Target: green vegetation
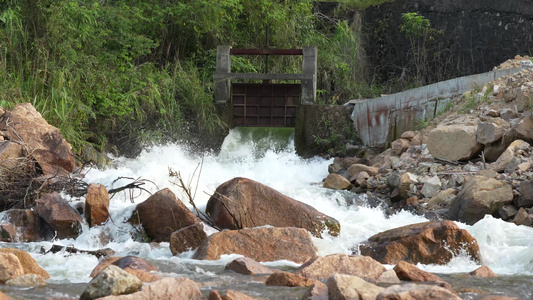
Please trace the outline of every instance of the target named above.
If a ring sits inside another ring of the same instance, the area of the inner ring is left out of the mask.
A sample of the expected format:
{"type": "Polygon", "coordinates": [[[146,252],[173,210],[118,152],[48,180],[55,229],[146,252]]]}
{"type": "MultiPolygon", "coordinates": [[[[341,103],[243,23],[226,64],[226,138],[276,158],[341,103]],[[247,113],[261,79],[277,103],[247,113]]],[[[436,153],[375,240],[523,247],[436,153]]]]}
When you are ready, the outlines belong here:
{"type": "MultiPolygon", "coordinates": [[[[313,11],[314,2],[310,0],[259,0],[255,1],[237,0],[216,1],[212,0],[144,0],[140,1],[108,0],[8,0],[0,2],[0,105],[9,108],[21,102],[31,102],[47,121],[59,128],[78,154],[89,144],[100,150],[110,151],[115,146],[122,150],[152,142],[193,138],[204,139],[214,134],[225,125],[217,117],[212,99],[213,89],[212,77],[215,67],[216,45],[228,44],[236,48],[264,47],[267,23],[270,27],[270,46],[280,48],[297,48],[312,44],[319,48],[319,88],[322,103],[335,103],[359,97],[370,97],[380,92],[379,88],[364,83],[357,25],[349,25],[347,21],[320,16],[313,11]]],[[[272,59],[268,66],[271,72],[300,72],[301,58],[280,57],[272,59]]],[[[263,57],[233,57],[232,66],[236,72],[253,72],[264,68],[263,57]]],[[[385,2],[385,0],[345,0],[343,8],[364,7],[385,2]]]]}

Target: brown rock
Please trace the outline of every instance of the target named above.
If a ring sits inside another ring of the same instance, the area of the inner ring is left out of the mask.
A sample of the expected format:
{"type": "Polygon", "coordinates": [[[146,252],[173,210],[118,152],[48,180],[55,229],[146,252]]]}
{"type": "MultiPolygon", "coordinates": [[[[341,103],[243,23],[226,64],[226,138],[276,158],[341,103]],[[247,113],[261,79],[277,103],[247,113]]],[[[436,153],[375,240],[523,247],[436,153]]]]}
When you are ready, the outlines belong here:
{"type": "Polygon", "coordinates": [[[428,134],[427,147],[432,156],[436,158],[440,158],[453,161],[466,160],[470,159],[482,148],[482,144],[478,143],[476,139],[477,126],[455,125],[451,125],[447,126],[443,126],[435,128],[428,134]]]}
{"type": "Polygon", "coordinates": [[[35,242],[43,240],[51,239],[55,234],[52,228],[42,219],[37,216],[34,211],[27,209],[11,209],[6,211],[2,220],[6,224],[10,224],[16,234],[10,234],[11,242],[35,242]]]}
{"type": "Polygon", "coordinates": [[[0,300],[10,300],[10,298],[6,295],[5,294],[0,292],[0,300]]]}
{"type": "Polygon", "coordinates": [[[266,285],[271,286],[275,286],[298,287],[303,287],[301,286],[309,287],[315,284],[317,280],[311,279],[300,275],[287,272],[276,272],[269,276],[266,282],[266,285]]]}
{"type": "Polygon", "coordinates": [[[111,264],[117,266],[131,274],[137,276],[141,281],[146,282],[152,282],[160,279],[161,277],[157,275],[149,272],[155,271],[159,270],[154,266],[145,260],[141,258],[132,256],[127,256],[125,257],[110,257],[99,263],[93,270],[89,276],[93,278],[97,276],[100,272],[106,268],[111,264]]]}
{"type": "Polygon", "coordinates": [[[427,282],[432,282],[440,286],[453,291],[453,289],[451,285],[436,275],[419,269],[412,264],[404,261],[400,261],[394,268],[394,269],[399,279],[404,281],[427,282]]]}
{"type": "Polygon", "coordinates": [[[450,219],[460,221],[470,225],[482,219],[487,214],[492,214],[497,211],[506,204],[510,204],[513,200],[513,196],[512,187],[508,184],[498,180],[481,176],[474,176],[465,183],[461,191],[460,191],[450,207],[449,214],[450,219]]]}
{"type": "Polygon", "coordinates": [[[211,290],[209,296],[208,300],[253,300],[257,299],[241,292],[233,290],[228,290],[224,293],[221,296],[217,290],[211,290]]]}
{"type": "Polygon", "coordinates": [[[532,131],[533,125],[533,116],[527,116],[529,117],[524,117],[518,124],[516,129],[517,133],[517,137],[522,140],[526,141],[530,143],[533,143],[533,129],[532,131]]]}
{"type": "Polygon", "coordinates": [[[515,216],[514,215],[513,222],[517,225],[533,226],[533,214],[530,214],[527,210],[522,207],[523,208],[520,208],[515,216]]]}
{"type": "Polygon", "coordinates": [[[4,284],[8,286],[18,286],[33,287],[37,287],[46,286],[46,284],[43,278],[36,274],[23,274],[25,275],[18,276],[18,277],[7,280],[4,284]]]}
{"type": "Polygon", "coordinates": [[[499,276],[495,273],[488,267],[484,265],[469,273],[470,276],[479,277],[483,277],[488,278],[497,277],[499,276]]]}
{"type": "Polygon", "coordinates": [[[273,272],[272,270],[256,261],[250,258],[242,257],[243,258],[238,258],[227,264],[225,268],[226,271],[230,270],[240,274],[246,275],[265,274],[272,274],[273,272]]]}
{"type": "Polygon", "coordinates": [[[342,176],[343,175],[335,174],[329,174],[324,181],[323,186],[325,188],[333,189],[338,190],[348,190],[352,188],[352,185],[349,180],[342,176]]]}
{"type": "Polygon", "coordinates": [[[65,176],[72,172],[74,168],[74,157],[72,153],[70,144],[65,141],[57,128],[48,124],[30,103],[22,103],[14,107],[11,111],[6,113],[0,122],[0,130],[4,131],[7,139],[16,142],[22,143],[27,146],[31,154],[39,165],[45,175],[58,175],[65,176]]]}
{"type": "Polygon", "coordinates": [[[10,253],[16,255],[23,268],[25,274],[35,274],[40,276],[41,278],[46,279],[50,278],[49,273],[41,267],[39,265],[31,255],[25,251],[13,248],[0,248],[0,253],[10,253]]]}
{"type": "Polygon", "coordinates": [[[487,122],[482,122],[478,123],[477,134],[477,142],[486,145],[495,142],[501,138],[505,132],[510,129],[510,125],[504,120],[500,118],[493,118],[486,121],[487,122]]]}
{"type": "Polygon", "coordinates": [[[179,230],[172,233],[170,239],[170,249],[173,255],[175,255],[198,248],[208,237],[203,229],[203,223],[199,222],[179,230]]]}
{"type": "Polygon", "coordinates": [[[308,205],[288,197],[269,187],[253,180],[238,177],[221,184],[207,203],[206,212],[219,227],[229,229],[238,229],[269,225],[277,227],[294,227],[305,228],[315,236],[320,237],[323,231],[327,229],[330,235],[337,236],[340,231],[339,221],[320,212],[308,205]]]}
{"type": "Polygon", "coordinates": [[[418,284],[410,283],[412,284],[394,285],[387,288],[377,296],[376,300],[417,300],[438,299],[457,300],[462,299],[456,295],[451,291],[442,287],[424,284],[418,284]]]}
{"type": "Polygon", "coordinates": [[[23,149],[21,145],[10,141],[6,141],[2,140],[0,143],[0,166],[5,169],[11,169],[15,168],[18,164],[20,158],[24,156],[23,149]]]}
{"type": "Polygon", "coordinates": [[[332,276],[336,273],[340,274],[344,274],[357,276],[369,281],[377,281],[381,274],[386,271],[384,266],[370,257],[366,256],[360,256],[340,254],[334,254],[323,257],[317,257],[303,264],[295,273],[306,277],[321,279],[326,279],[332,276]]]}
{"type": "Polygon", "coordinates": [[[304,294],[300,299],[301,300],[329,300],[328,290],[327,286],[323,283],[319,281],[318,281],[310,287],[304,294]]]}
{"type": "Polygon", "coordinates": [[[135,276],[125,271],[114,265],[110,265],[89,282],[86,288],[80,296],[80,300],[90,300],[112,295],[117,295],[130,294],[135,292],[142,286],[142,282],[135,276]]]}
{"type": "Polygon", "coordinates": [[[4,284],[8,280],[15,278],[24,274],[23,268],[18,258],[14,254],[8,253],[0,253],[0,284],[4,284]]]}
{"type": "Polygon", "coordinates": [[[502,172],[506,169],[508,165],[515,156],[516,152],[520,150],[527,150],[530,146],[530,144],[522,140],[514,140],[507,148],[494,163],[490,164],[488,167],[498,172],[502,172]]]}
{"type": "Polygon", "coordinates": [[[400,137],[403,139],[409,140],[409,141],[413,139],[417,134],[417,132],[411,131],[407,131],[403,133],[402,133],[400,137]]]}
{"type": "Polygon", "coordinates": [[[457,254],[465,250],[475,260],[480,261],[481,258],[477,241],[466,230],[460,229],[453,221],[435,221],[409,225],[379,233],[369,238],[368,242],[362,245],[360,249],[362,255],[367,255],[384,264],[395,264],[403,260],[414,263],[433,264],[446,264],[457,254]]]}
{"type": "Polygon", "coordinates": [[[258,261],[265,261],[288,260],[298,263],[302,263],[316,256],[316,249],[307,230],[301,228],[287,227],[283,228],[277,227],[263,227],[238,230],[231,230],[219,232],[211,235],[197,251],[194,256],[195,259],[218,260],[222,254],[240,254],[258,261]]]}
{"type": "Polygon", "coordinates": [[[77,211],[72,208],[57,192],[53,192],[53,193],[45,195],[35,201],[35,210],[37,214],[49,224],[51,228],[57,232],[57,237],[61,239],[77,237],[81,230],[81,225],[84,221],[77,211]]]}
{"type": "Polygon", "coordinates": [[[106,189],[103,185],[97,184],[91,184],[88,189],[86,197],[85,206],[85,216],[86,220],[90,227],[100,225],[106,222],[109,216],[109,206],[110,202],[109,195],[106,189]]]}
{"type": "Polygon", "coordinates": [[[360,162],[361,160],[360,158],[352,157],[345,157],[341,162],[340,166],[343,168],[348,168],[352,165],[360,162]]]}
{"type": "Polygon", "coordinates": [[[178,299],[199,300],[203,299],[201,292],[197,284],[192,280],[185,278],[176,278],[166,277],[143,286],[141,290],[133,294],[116,296],[110,296],[99,298],[99,300],[159,300],[178,299]]]}
{"type": "Polygon", "coordinates": [[[351,177],[358,173],[362,172],[366,172],[371,175],[375,175],[379,173],[379,168],[375,167],[370,167],[366,165],[360,164],[354,164],[348,168],[348,171],[351,177]]]}
{"type": "Polygon", "coordinates": [[[103,270],[108,266],[112,264],[118,260],[122,258],[122,257],[115,256],[111,256],[100,262],[92,271],[90,275],[91,279],[95,277],[103,270]]]}
{"type": "Polygon", "coordinates": [[[384,288],[377,286],[362,279],[356,276],[339,274],[335,274],[327,280],[327,285],[329,293],[329,299],[332,300],[358,299],[363,300],[372,300],[376,299],[377,295],[381,293],[384,289],[384,288]]]}
{"type": "Polygon", "coordinates": [[[159,191],[137,206],[136,210],[142,225],[148,237],[157,242],[169,242],[171,234],[175,231],[197,223],[198,219],[175,195],[170,189],[166,188],[159,191]]]}
{"type": "Polygon", "coordinates": [[[479,300],[519,300],[519,298],[513,297],[504,296],[500,295],[483,295],[479,298],[476,299],[479,300]]]}
{"type": "Polygon", "coordinates": [[[379,283],[385,283],[394,284],[399,283],[401,282],[396,273],[394,270],[390,269],[381,274],[377,281],[379,283]]]}
{"type": "Polygon", "coordinates": [[[406,139],[402,138],[396,140],[391,143],[391,148],[395,153],[396,155],[400,155],[405,152],[409,148],[410,144],[410,141],[406,139]]]}

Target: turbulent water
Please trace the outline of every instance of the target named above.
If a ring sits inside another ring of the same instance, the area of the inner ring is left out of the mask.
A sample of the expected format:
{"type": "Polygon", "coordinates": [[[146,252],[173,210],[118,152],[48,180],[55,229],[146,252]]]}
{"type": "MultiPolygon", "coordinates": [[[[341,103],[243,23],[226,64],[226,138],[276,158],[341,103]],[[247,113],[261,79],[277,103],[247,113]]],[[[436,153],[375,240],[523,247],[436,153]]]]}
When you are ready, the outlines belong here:
{"type": "MultiPolygon", "coordinates": [[[[200,209],[204,208],[210,196],[220,184],[235,177],[246,177],[263,183],[291,197],[308,204],[328,215],[335,217],[342,224],[340,237],[313,238],[320,255],[339,253],[350,254],[358,244],[376,233],[405,225],[427,221],[425,218],[403,211],[387,218],[381,206],[368,205],[367,196],[321,188],[321,182],[327,175],[328,166],[332,161],[321,158],[302,159],[295,154],[293,143],[285,132],[282,138],[275,138],[264,132],[258,135],[245,131],[233,130],[226,139],[220,153],[216,155],[197,153],[192,155],[185,145],[169,145],[155,147],[145,150],[137,159],[115,158],[113,166],[105,170],[90,169],[84,171],[86,182],[103,184],[109,189],[122,186],[136,179],[146,179],[143,187],[151,193],[168,187],[185,202],[187,198],[169,176],[169,168],[180,173],[182,177],[188,180],[196,193],[195,202],[200,209]]],[[[78,297],[90,280],[89,274],[99,261],[94,256],[83,254],[40,254],[41,247],[47,249],[56,244],[91,250],[110,248],[119,256],[133,255],[144,258],[157,265],[165,276],[187,277],[203,284],[202,290],[206,295],[211,288],[222,290],[230,288],[240,290],[258,298],[269,299],[299,299],[306,289],[300,288],[267,287],[258,280],[251,282],[248,277],[223,272],[224,265],[239,256],[230,254],[217,261],[200,261],[192,259],[192,251],[173,257],[166,242],[157,246],[134,241],[131,235],[132,229],[126,222],[135,206],[151,195],[146,192],[118,193],[110,201],[111,220],[103,226],[92,228],[85,228],[78,238],[47,242],[18,244],[2,243],[0,247],[15,247],[28,251],[51,276],[44,288],[13,288],[3,286],[0,290],[15,299],[41,299],[49,297],[78,297]]],[[[484,293],[517,296],[522,299],[533,298],[533,288],[530,284],[533,278],[533,228],[514,225],[488,216],[472,226],[458,223],[460,227],[469,231],[477,240],[480,246],[483,262],[501,277],[489,279],[468,278],[463,274],[480,267],[465,256],[458,256],[445,266],[419,265],[421,269],[438,274],[451,283],[456,290],[476,290],[484,293]]],[[[269,266],[285,269],[294,269],[299,265],[286,261],[265,263],[269,266]]],[[[459,293],[464,299],[476,299],[475,293],[459,293]]],[[[74,207],[84,199],[71,199],[64,195],[74,207]]],[[[208,234],[216,232],[207,228],[208,234]]]]}

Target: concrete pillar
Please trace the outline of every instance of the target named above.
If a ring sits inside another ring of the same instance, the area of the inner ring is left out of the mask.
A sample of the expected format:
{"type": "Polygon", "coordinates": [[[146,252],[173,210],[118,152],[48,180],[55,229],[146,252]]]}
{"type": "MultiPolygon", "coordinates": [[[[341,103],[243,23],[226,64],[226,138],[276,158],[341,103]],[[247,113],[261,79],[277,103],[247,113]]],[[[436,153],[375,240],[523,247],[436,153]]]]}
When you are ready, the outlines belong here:
{"type": "Polygon", "coordinates": [[[305,78],[301,82],[301,92],[302,104],[315,104],[316,100],[317,62],[317,47],[303,47],[303,74],[305,78]]]}
{"type": "Polygon", "coordinates": [[[231,88],[230,79],[224,78],[216,75],[226,75],[231,73],[231,69],[230,46],[228,45],[217,45],[216,67],[216,71],[214,75],[215,87],[215,103],[229,103],[231,95],[231,88]]]}

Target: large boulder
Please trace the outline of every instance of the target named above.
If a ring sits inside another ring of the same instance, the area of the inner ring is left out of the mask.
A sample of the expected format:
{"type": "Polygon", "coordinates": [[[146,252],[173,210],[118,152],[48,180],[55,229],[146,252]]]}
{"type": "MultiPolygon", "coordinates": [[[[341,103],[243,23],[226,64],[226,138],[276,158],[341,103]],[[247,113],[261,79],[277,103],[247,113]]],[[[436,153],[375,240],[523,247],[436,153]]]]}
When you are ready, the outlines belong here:
{"type": "Polygon", "coordinates": [[[39,276],[43,279],[47,279],[51,277],[48,272],[41,267],[33,257],[28,253],[22,250],[14,248],[0,248],[0,253],[10,253],[16,255],[24,270],[24,274],[35,274],[39,276]]]}
{"type": "Polygon", "coordinates": [[[24,270],[18,258],[14,254],[8,253],[0,253],[0,284],[4,284],[5,281],[15,278],[24,274],[24,270]]]}
{"type": "Polygon", "coordinates": [[[438,299],[457,300],[461,300],[461,298],[451,291],[442,287],[432,285],[409,283],[411,284],[395,285],[391,286],[387,288],[377,296],[376,300],[417,300],[438,299]]]}
{"type": "Polygon", "coordinates": [[[80,300],[90,300],[112,295],[130,294],[137,291],[142,286],[142,282],[135,276],[114,265],[111,265],[106,268],[90,281],[87,287],[80,297],[80,300]]]}
{"type": "Polygon", "coordinates": [[[207,236],[203,228],[203,223],[199,222],[181,229],[172,233],[170,239],[170,249],[173,255],[175,255],[198,248],[207,238],[207,236]]]}
{"type": "Polygon", "coordinates": [[[476,176],[469,179],[465,184],[462,189],[457,195],[449,210],[449,215],[450,219],[460,221],[471,225],[482,219],[487,214],[491,215],[497,211],[506,204],[510,204],[513,200],[513,194],[512,187],[508,184],[493,178],[488,178],[484,176],[476,176]]]}
{"type": "Polygon", "coordinates": [[[71,150],[71,146],[62,136],[59,129],[47,123],[40,113],[29,103],[23,103],[15,106],[11,111],[6,113],[0,120],[0,131],[3,131],[6,139],[16,143],[23,144],[29,153],[39,165],[45,175],[58,175],[65,176],[72,172],[75,166],[74,157],[71,150]]]}
{"type": "Polygon", "coordinates": [[[38,216],[40,217],[49,224],[51,228],[57,232],[57,237],[61,239],[77,237],[81,231],[81,226],[84,222],[83,218],[79,215],[77,211],[70,206],[56,191],[52,193],[43,195],[43,196],[35,201],[35,210],[38,216]]]}
{"type": "Polygon", "coordinates": [[[10,236],[2,236],[2,240],[13,242],[36,242],[53,238],[54,234],[54,230],[41,218],[32,210],[28,209],[10,209],[4,213],[0,225],[4,226],[9,223],[13,228],[13,232],[8,235],[10,236]]]}
{"type": "Polygon", "coordinates": [[[142,225],[148,237],[157,242],[169,242],[172,233],[178,230],[194,224],[198,222],[197,218],[175,195],[170,189],[166,188],[159,191],[137,206],[136,211],[142,225]]]}
{"type": "Polygon", "coordinates": [[[475,261],[480,261],[481,258],[477,241],[465,230],[459,228],[453,221],[435,221],[409,225],[379,233],[369,238],[368,241],[360,246],[361,255],[367,255],[384,264],[395,264],[403,260],[412,263],[435,264],[446,264],[456,255],[465,250],[475,261]]]}
{"type": "Polygon", "coordinates": [[[289,260],[298,263],[303,263],[316,256],[316,249],[309,234],[305,229],[290,227],[262,227],[237,230],[229,230],[216,233],[210,236],[200,247],[194,255],[194,259],[218,260],[222,254],[240,254],[258,261],[266,261],[289,260]]]}
{"type": "Polygon", "coordinates": [[[85,206],[85,218],[90,228],[91,227],[100,225],[106,222],[109,216],[109,210],[110,200],[109,195],[106,189],[103,185],[97,184],[91,184],[88,189],[86,197],[85,206]]]}
{"type": "Polygon", "coordinates": [[[218,187],[207,203],[206,212],[219,227],[227,229],[238,229],[269,225],[277,227],[297,227],[306,229],[315,236],[320,237],[323,231],[327,229],[330,235],[337,236],[340,231],[340,226],[337,220],[318,211],[312,207],[282,194],[267,186],[252,180],[238,177],[224,183],[218,187]]]}
{"type": "Polygon", "coordinates": [[[356,276],[351,275],[335,274],[327,280],[328,291],[330,300],[360,299],[361,300],[372,300],[376,299],[377,295],[381,293],[385,289],[383,288],[368,282],[356,276]]]}
{"type": "Polygon", "coordinates": [[[352,275],[360,277],[366,280],[376,282],[386,269],[383,265],[372,258],[367,256],[360,256],[341,254],[333,254],[323,257],[317,257],[303,264],[295,273],[306,277],[309,277],[319,279],[326,279],[337,273],[340,274],[352,275]]]}
{"type": "Polygon", "coordinates": [[[478,152],[482,149],[482,144],[477,142],[477,126],[465,125],[450,125],[446,126],[441,126],[434,129],[429,133],[427,141],[427,147],[432,156],[436,158],[440,158],[452,161],[467,160],[473,157],[478,152]]]}

